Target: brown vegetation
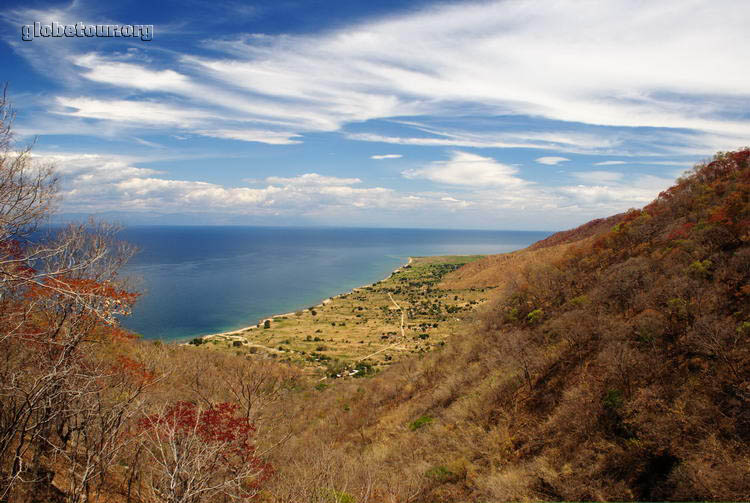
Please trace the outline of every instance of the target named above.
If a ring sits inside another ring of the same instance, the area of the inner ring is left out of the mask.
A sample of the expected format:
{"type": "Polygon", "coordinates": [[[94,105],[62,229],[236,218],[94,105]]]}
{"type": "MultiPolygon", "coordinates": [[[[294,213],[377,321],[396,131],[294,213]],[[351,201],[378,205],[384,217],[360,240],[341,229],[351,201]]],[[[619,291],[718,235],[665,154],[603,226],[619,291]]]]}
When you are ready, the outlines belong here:
{"type": "MultiPolygon", "coordinates": [[[[662,500],[749,500],[750,382],[750,203],[750,149],[721,155],[696,169],[646,208],[621,215],[614,226],[563,234],[558,249],[537,247],[503,257],[492,257],[464,267],[445,280],[446,285],[503,284],[492,305],[482,311],[474,328],[453,336],[441,351],[401,362],[364,385],[350,382],[321,392],[311,424],[288,443],[282,452],[312,452],[316,462],[289,472],[289,477],[308,476],[307,492],[290,494],[287,477],[272,487],[278,500],[312,499],[321,485],[345,492],[355,501],[662,500]],[[338,467],[333,474],[320,468],[321,458],[338,467]],[[569,243],[571,235],[585,238],[569,243]]],[[[281,456],[280,467],[290,459],[281,456]]]]}

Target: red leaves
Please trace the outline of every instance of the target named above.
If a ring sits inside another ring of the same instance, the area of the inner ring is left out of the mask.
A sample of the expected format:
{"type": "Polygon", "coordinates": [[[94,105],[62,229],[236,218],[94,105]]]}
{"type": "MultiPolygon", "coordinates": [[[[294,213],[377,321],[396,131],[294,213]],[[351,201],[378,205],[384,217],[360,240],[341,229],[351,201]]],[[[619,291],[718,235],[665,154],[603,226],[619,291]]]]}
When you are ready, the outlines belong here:
{"type": "Polygon", "coordinates": [[[729,154],[729,155],[733,162],[742,167],[743,165],[746,166],[750,164],[750,149],[745,149],[729,154]]]}
{"type": "Polygon", "coordinates": [[[145,365],[125,356],[119,356],[112,368],[115,373],[125,375],[140,384],[148,384],[154,381],[156,375],[147,369],[145,365]]]}
{"type": "Polygon", "coordinates": [[[667,237],[668,240],[682,239],[686,239],[690,237],[690,231],[695,227],[695,223],[689,222],[683,224],[678,228],[670,233],[667,237]]]}
{"type": "Polygon", "coordinates": [[[113,301],[127,305],[133,305],[138,297],[138,293],[133,293],[116,287],[108,281],[98,282],[94,280],[85,278],[74,278],[63,276],[57,277],[47,277],[39,284],[33,284],[26,296],[30,298],[35,298],[47,296],[68,295],[89,296],[106,297],[113,301]]]}
{"type": "Polygon", "coordinates": [[[199,409],[195,403],[180,400],[167,409],[163,414],[149,416],[141,420],[140,426],[145,429],[157,429],[162,426],[168,425],[177,432],[183,434],[197,434],[205,443],[225,443],[232,446],[231,449],[242,449],[251,453],[253,449],[249,441],[255,429],[245,417],[234,416],[239,407],[232,403],[219,403],[206,410],[199,409]]]}
{"type": "MultiPolygon", "coordinates": [[[[161,487],[167,480],[182,480],[179,491],[196,493],[206,490],[216,491],[232,498],[245,501],[255,496],[259,487],[272,473],[271,467],[255,455],[255,449],[251,442],[255,429],[248,419],[237,415],[238,407],[235,403],[219,403],[203,410],[193,402],[179,401],[169,406],[161,413],[148,416],[138,422],[139,428],[148,440],[146,447],[165,469],[157,485],[161,487]]],[[[165,486],[163,490],[176,491],[165,486]]]]}

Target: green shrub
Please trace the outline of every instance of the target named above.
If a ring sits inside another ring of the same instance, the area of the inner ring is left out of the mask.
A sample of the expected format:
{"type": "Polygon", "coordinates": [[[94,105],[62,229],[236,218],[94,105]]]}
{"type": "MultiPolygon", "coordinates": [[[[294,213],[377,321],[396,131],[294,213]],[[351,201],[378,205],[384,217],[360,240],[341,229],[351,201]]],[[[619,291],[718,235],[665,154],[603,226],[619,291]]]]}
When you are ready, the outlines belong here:
{"type": "Polygon", "coordinates": [[[358,372],[353,376],[356,378],[360,378],[369,376],[375,374],[375,369],[371,363],[362,361],[357,363],[354,369],[358,372]]]}
{"type": "Polygon", "coordinates": [[[321,494],[322,500],[326,503],[356,503],[356,499],[351,495],[345,492],[332,489],[324,489],[321,494]]]}
{"type": "Polygon", "coordinates": [[[443,465],[439,465],[429,469],[425,473],[426,477],[440,483],[444,483],[455,482],[460,478],[457,474],[453,473],[449,468],[443,465]]]}
{"type": "Polygon", "coordinates": [[[408,425],[411,431],[415,431],[427,425],[428,425],[434,421],[433,417],[427,415],[423,415],[408,425]]]}
{"type": "Polygon", "coordinates": [[[518,308],[514,307],[513,307],[506,310],[505,317],[504,317],[506,322],[510,322],[517,321],[518,319],[519,312],[518,308]]]}
{"type": "Polygon", "coordinates": [[[710,279],[711,275],[711,271],[710,270],[713,264],[710,260],[704,260],[702,261],[696,261],[692,262],[688,268],[688,275],[694,278],[699,279],[710,279]]]}
{"type": "Polygon", "coordinates": [[[544,314],[542,309],[536,309],[532,311],[527,315],[527,321],[531,324],[536,324],[540,322],[543,317],[544,314]]]}
{"type": "Polygon", "coordinates": [[[621,391],[616,389],[609,389],[606,393],[603,399],[603,404],[605,408],[613,410],[617,409],[621,407],[624,401],[621,391]]]}
{"type": "Polygon", "coordinates": [[[590,303],[590,299],[586,295],[582,295],[573,298],[569,301],[570,305],[576,307],[588,305],[590,303]]]}

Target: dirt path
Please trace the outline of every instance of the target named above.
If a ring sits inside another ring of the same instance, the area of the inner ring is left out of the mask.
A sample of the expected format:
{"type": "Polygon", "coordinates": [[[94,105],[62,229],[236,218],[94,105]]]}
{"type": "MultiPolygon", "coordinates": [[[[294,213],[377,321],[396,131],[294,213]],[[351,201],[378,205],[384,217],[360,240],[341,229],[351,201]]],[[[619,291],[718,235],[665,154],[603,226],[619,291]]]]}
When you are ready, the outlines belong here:
{"type": "Polygon", "coordinates": [[[406,339],[405,332],[405,312],[401,307],[394,299],[390,292],[388,292],[388,295],[390,299],[396,308],[400,311],[401,311],[401,322],[400,327],[402,338],[406,339]]]}
{"type": "MultiPolygon", "coordinates": [[[[402,338],[405,342],[406,337],[405,334],[405,312],[398,303],[394,299],[390,292],[388,292],[388,296],[393,304],[401,313],[401,318],[400,327],[402,338]]],[[[402,342],[395,342],[375,352],[358,359],[355,361],[361,361],[371,357],[389,349],[397,349],[402,342]]]]}
{"type": "Polygon", "coordinates": [[[389,349],[400,349],[400,342],[396,342],[381,349],[375,352],[360,358],[356,360],[355,361],[359,362],[378,354],[389,349]]]}

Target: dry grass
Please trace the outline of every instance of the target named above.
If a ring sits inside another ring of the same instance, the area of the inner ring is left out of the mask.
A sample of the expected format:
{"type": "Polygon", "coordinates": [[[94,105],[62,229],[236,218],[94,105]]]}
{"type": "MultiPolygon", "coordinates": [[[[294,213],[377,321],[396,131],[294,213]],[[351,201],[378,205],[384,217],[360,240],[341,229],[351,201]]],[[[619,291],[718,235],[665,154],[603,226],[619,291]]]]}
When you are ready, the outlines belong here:
{"type": "Polygon", "coordinates": [[[563,257],[574,247],[581,246],[582,242],[577,242],[537,249],[528,248],[510,253],[489,256],[469,264],[446,276],[440,284],[440,288],[455,289],[486,288],[497,288],[498,292],[504,291],[508,286],[519,281],[523,270],[541,264],[548,264],[557,262],[563,257]]]}

